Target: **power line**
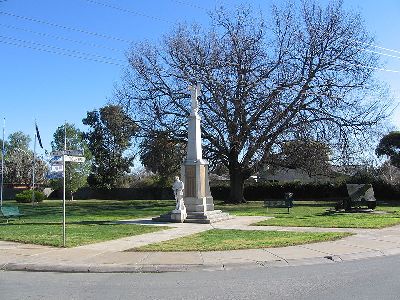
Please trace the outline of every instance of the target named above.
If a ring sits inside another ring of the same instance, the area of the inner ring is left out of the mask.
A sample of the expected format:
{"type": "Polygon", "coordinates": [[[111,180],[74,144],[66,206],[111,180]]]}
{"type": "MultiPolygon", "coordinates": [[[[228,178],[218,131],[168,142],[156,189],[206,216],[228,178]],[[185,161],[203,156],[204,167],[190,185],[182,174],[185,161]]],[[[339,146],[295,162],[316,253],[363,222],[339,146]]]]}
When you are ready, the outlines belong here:
{"type": "Polygon", "coordinates": [[[360,67],[368,69],[373,69],[373,70],[389,72],[396,73],[400,73],[400,71],[398,70],[394,70],[381,68],[375,67],[366,66],[361,64],[355,64],[347,62],[344,63],[354,66],[359,67],[360,67]]]}
{"type": "Polygon", "coordinates": [[[24,16],[18,15],[12,13],[1,11],[0,10],[0,14],[6,15],[9,16],[16,18],[25,20],[55,27],[61,28],[67,30],[78,32],[90,35],[108,39],[126,43],[130,43],[131,41],[113,36],[108,35],[94,32],[72,27],[62,25],[46,21],[24,16]]]}
{"type": "Polygon", "coordinates": [[[376,54],[389,57],[400,59],[400,56],[393,55],[380,52],[372,50],[365,48],[356,48],[360,50],[365,51],[376,54]]]}
{"type": "Polygon", "coordinates": [[[101,6],[112,9],[124,12],[125,13],[133,14],[135,15],[144,17],[152,19],[158,21],[166,22],[172,24],[174,24],[174,22],[169,21],[169,20],[158,17],[153,16],[141,13],[131,9],[128,9],[113,5],[106,3],[101,2],[93,0],[84,0],[84,1],[101,6]]]}
{"type": "Polygon", "coordinates": [[[67,38],[62,36],[51,34],[35,31],[29,29],[23,28],[18,27],[0,23],[0,27],[1,26],[11,29],[18,30],[46,37],[56,38],[55,39],[67,41],[77,43],[84,45],[86,45],[97,48],[100,48],[113,51],[123,52],[121,50],[94,43],[77,40],[67,38]]]}
{"type": "Polygon", "coordinates": [[[3,39],[8,37],[0,36],[0,43],[2,43],[30,49],[61,55],[87,60],[98,62],[115,65],[117,66],[124,67],[122,64],[115,62],[115,60],[111,58],[95,55],[77,51],[41,44],[17,39],[10,39],[17,42],[11,42],[3,39]],[[20,43],[30,43],[34,45],[39,46],[37,47],[20,43]],[[75,54],[68,53],[66,52],[72,52],[75,54]],[[45,49],[49,47],[51,49],[45,49]],[[56,50],[49,50],[54,49],[56,50]]]}
{"type": "Polygon", "coordinates": [[[62,52],[49,50],[47,49],[43,49],[35,47],[30,46],[28,45],[24,45],[16,43],[0,40],[0,43],[8,44],[9,45],[13,45],[19,47],[31,49],[41,51],[50,53],[55,54],[62,55],[70,57],[77,58],[84,60],[97,62],[114,65],[122,67],[124,67],[123,65],[108,61],[100,60],[87,57],[80,56],[78,55],[74,55],[62,52]]]}
{"type": "Polygon", "coordinates": [[[59,47],[48,45],[43,44],[35,42],[29,41],[24,40],[11,37],[4,36],[0,35],[0,38],[6,39],[10,39],[14,41],[25,43],[28,43],[42,47],[45,47],[57,50],[65,51],[79,54],[80,55],[91,56],[96,57],[102,59],[118,61],[122,62],[122,60],[117,59],[103,56],[95,54],[87,53],[75,50],[67,49],[59,47]]]}
{"type": "Polygon", "coordinates": [[[209,10],[204,7],[191,3],[187,2],[188,1],[174,0],[169,0],[173,2],[174,2],[188,6],[190,6],[194,8],[199,9],[206,11],[207,11],[209,10]]]}
{"type": "Polygon", "coordinates": [[[400,51],[399,50],[395,50],[393,49],[387,48],[380,46],[368,43],[355,40],[352,40],[355,42],[361,44],[368,45],[368,46],[377,48],[383,50],[396,53],[400,54],[400,51]]]}

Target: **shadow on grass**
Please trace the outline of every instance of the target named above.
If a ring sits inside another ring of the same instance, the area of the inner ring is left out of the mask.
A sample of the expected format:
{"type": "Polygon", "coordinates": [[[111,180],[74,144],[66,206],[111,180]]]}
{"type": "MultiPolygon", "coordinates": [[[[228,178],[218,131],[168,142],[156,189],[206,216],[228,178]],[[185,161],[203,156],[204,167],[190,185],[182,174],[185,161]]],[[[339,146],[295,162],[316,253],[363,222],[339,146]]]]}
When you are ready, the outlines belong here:
{"type": "Polygon", "coordinates": [[[294,206],[297,207],[334,207],[337,202],[331,202],[333,201],[325,202],[315,202],[311,203],[307,201],[301,201],[295,200],[294,202],[294,206]]]}
{"type": "MultiPolygon", "coordinates": [[[[83,203],[78,201],[73,203],[67,203],[66,209],[69,217],[79,217],[83,216],[111,218],[135,217],[136,216],[141,217],[144,215],[157,215],[168,211],[173,208],[175,202],[169,201],[151,201],[147,202],[141,201],[138,203],[131,201],[114,203],[108,203],[104,202],[98,203],[83,203]]],[[[20,205],[21,210],[27,218],[42,219],[52,219],[58,217],[62,214],[62,207],[61,203],[44,203],[36,206],[24,205],[20,205]]]]}
{"type": "MultiPolygon", "coordinates": [[[[0,226],[22,226],[41,225],[45,226],[47,225],[51,226],[56,225],[60,225],[61,227],[62,223],[60,222],[19,222],[15,223],[10,221],[9,223],[3,222],[5,223],[0,223],[0,226]]],[[[120,223],[116,223],[116,221],[112,221],[108,220],[102,221],[97,220],[95,221],[83,221],[67,222],[66,225],[117,225],[121,225],[120,223]]]]}

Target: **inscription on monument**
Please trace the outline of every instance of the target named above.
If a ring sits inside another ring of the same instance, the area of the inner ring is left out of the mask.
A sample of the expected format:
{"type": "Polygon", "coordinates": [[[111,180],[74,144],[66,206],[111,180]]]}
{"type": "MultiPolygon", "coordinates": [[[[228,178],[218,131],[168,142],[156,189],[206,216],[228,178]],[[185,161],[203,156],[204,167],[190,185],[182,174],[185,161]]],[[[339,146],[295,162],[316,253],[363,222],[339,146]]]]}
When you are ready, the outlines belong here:
{"type": "Polygon", "coordinates": [[[196,197],[196,191],[195,193],[196,184],[195,186],[196,180],[195,172],[196,170],[196,166],[186,166],[185,169],[185,196],[188,197],[196,197]]]}

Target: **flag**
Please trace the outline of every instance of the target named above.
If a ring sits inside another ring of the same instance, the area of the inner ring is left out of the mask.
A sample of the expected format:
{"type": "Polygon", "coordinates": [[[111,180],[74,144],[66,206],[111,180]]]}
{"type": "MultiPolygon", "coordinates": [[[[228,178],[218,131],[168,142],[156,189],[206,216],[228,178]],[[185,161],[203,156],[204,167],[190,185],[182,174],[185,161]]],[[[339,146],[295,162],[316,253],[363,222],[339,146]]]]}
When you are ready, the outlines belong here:
{"type": "Polygon", "coordinates": [[[43,147],[39,131],[36,121],[35,124],[37,136],[38,141],[41,148],[43,149],[43,147]]]}

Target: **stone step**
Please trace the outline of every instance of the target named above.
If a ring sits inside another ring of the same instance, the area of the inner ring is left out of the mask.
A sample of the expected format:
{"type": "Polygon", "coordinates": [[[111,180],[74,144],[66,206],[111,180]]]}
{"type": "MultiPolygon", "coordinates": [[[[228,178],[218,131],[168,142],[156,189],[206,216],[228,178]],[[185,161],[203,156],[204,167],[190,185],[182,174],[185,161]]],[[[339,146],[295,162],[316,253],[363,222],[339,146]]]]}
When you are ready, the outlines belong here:
{"type": "Polygon", "coordinates": [[[197,213],[199,212],[193,213],[189,213],[187,217],[184,222],[187,223],[195,223],[208,224],[217,222],[231,219],[232,218],[228,213],[224,213],[220,211],[213,211],[215,212],[209,211],[211,212],[201,213],[197,213]]]}
{"type": "MultiPolygon", "coordinates": [[[[215,210],[217,211],[197,212],[189,212],[186,219],[185,219],[184,223],[189,223],[208,224],[217,222],[231,219],[233,217],[229,215],[229,213],[222,212],[221,210],[215,210]]],[[[154,221],[159,222],[174,222],[171,218],[171,213],[167,213],[151,219],[154,221]]]]}
{"type": "Polygon", "coordinates": [[[210,217],[214,215],[218,215],[222,213],[224,213],[220,210],[211,210],[213,211],[200,212],[196,212],[190,211],[192,212],[187,212],[188,215],[191,215],[195,217],[200,216],[210,216],[210,217]]]}

